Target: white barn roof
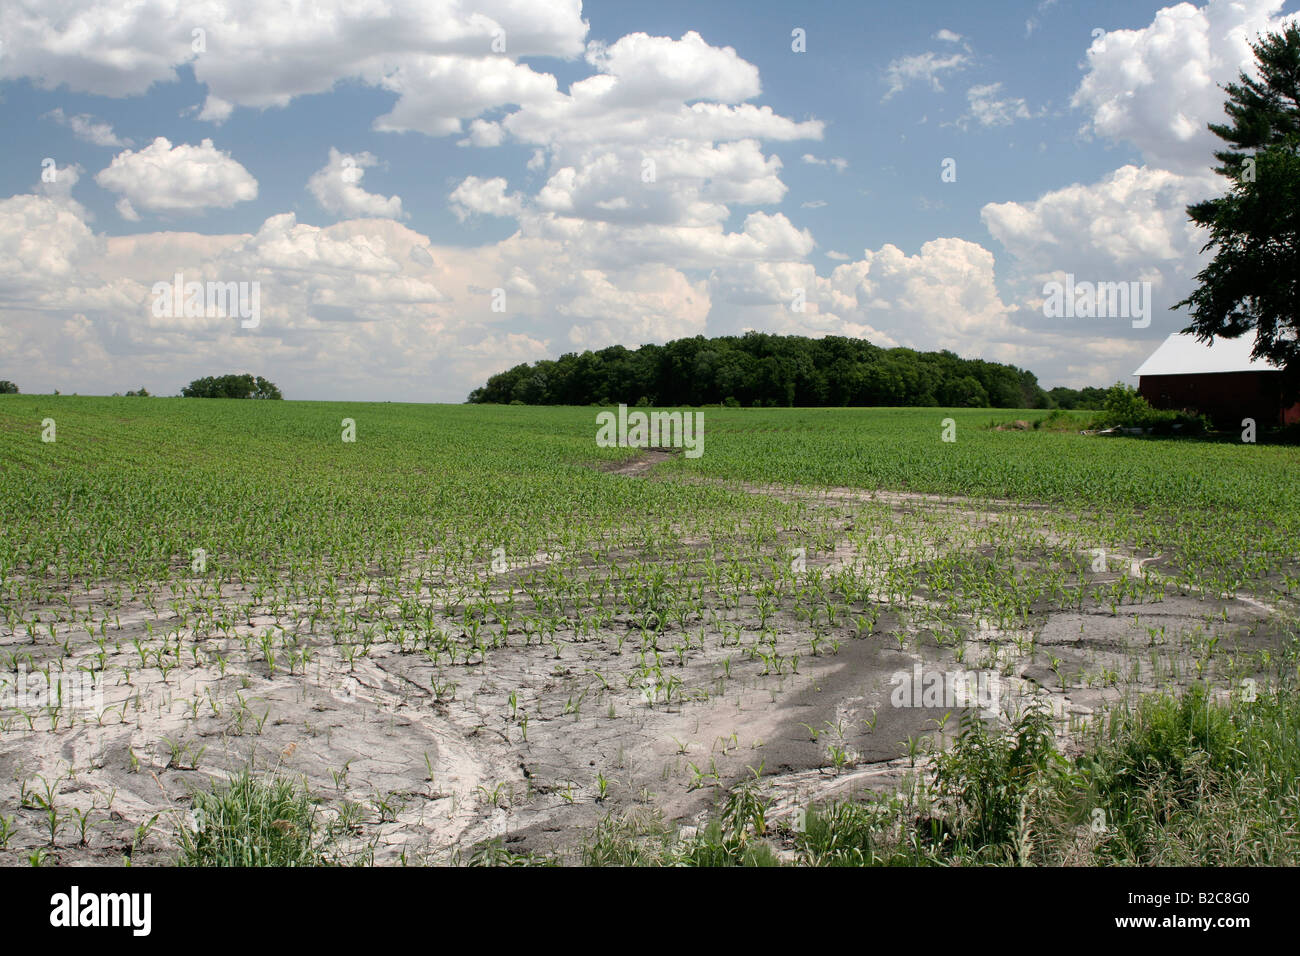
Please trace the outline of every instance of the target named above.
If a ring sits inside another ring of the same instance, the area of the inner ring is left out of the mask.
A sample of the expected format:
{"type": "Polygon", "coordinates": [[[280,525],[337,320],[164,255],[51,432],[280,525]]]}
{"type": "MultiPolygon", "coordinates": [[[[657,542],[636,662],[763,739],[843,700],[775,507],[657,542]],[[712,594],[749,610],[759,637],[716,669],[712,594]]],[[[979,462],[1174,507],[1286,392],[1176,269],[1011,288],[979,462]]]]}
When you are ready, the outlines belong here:
{"type": "Polygon", "coordinates": [[[1277,367],[1266,360],[1250,358],[1255,336],[1248,333],[1235,339],[1215,338],[1211,344],[1199,342],[1193,334],[1174,333],[1170,335],[1133,374],[1137,376],[1265,371],[1278,371],[1277,367]]]}

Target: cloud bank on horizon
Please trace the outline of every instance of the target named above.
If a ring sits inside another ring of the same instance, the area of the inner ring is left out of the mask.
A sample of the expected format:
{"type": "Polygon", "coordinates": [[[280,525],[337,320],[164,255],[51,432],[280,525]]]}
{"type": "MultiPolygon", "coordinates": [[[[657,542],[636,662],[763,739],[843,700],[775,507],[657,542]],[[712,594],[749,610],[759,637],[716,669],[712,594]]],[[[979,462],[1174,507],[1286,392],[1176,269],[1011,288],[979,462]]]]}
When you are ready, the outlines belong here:
{"type": "Polygon", "coordinates": [[[993,14],[940,3],[891,25],[850,24],[836,5],[582,6],[579,0],[307,0],[270,8],[256,0],[11,1],[0,12],[0,112],[11,138],[0,167],[0,368],[27,391],[106,393],[140,385],[169,394],[196,376],[246,370],[273,378],[290,397],[457,402],[495,370],[568,351],[754,331],[865,337],[879,345],[948,350],[1031,368],[1048,387],[1124,380],[1161,338],[1187,323],[1168,307],[1190,291],[1205,239],[1183,207],[1220,191],[1207,124],[1222,118],[1223,85],[1252,63],[1249,42],[1297,17],[1282,0],[1210,0],[1164,7],[1104,2],[1082,12],[1034,1],[993,14]],[[1044,318],[1042,286],[1069,273],[1082,280],[1151,282],[1156,320],[1141,330],[1122,320],[1044,318]],[[153,287],[177,275],[201,283],[258,282],[262,315],[254,328],[221,313],[157,315],[153,287]]]}

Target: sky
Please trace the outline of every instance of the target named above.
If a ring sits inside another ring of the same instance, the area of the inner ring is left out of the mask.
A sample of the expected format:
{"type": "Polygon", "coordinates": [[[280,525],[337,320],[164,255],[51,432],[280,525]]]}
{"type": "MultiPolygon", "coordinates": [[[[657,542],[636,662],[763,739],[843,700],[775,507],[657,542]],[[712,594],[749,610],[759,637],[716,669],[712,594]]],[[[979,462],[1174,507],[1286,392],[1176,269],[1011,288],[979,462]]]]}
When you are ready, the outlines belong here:
{"type": "Polygon", "coordinates": [[[99,0],[7,0],[0,12],[0,375],[29,392],[108,394],[142,386],[169,395],[199,376],[246,371],[272,379],[289,398],[457,403],[495,371],[572,351],[746,332],[845,336],[1014,364],[1032,370],[1046,388],[1124,382],[1163,338],[1188,324],[1187,311],[1169,308],[1193,290],[1207,235],[1187,221],[1186,205],[1222,193],[1207,123],[1223,120],[1223,85],[1252,67],[1250,41],[1297,18],[1295,1],[1223,0],[1165,6],[1131,0],[926,3],[510,0],[99,0]],[[1150,283],[1150,316],[1045,316],[1050,282],[1150,283]]]}

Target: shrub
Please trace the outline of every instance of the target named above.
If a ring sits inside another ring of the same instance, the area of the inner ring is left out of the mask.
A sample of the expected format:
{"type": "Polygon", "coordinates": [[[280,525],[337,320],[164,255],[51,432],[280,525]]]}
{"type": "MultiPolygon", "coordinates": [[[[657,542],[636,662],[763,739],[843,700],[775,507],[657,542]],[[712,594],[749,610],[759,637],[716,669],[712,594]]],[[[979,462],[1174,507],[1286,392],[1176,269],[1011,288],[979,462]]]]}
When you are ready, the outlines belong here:
{"type": "Polygon", "coordinates": [[[1134,389],[1121,383],[1117,383],[1107,391],[1102,412],[1094,419],[1094,426],[1101,428],[1135,428],[1148,429],[1155,434],[1201,434],[1208,430],[1207,420],[1203,416],[1181,411],[1155,409],[1134,389]]]}
{"type": "Polygon", "coordinates": [[[1025,817],[1025,807],[1038,793],[1052,788],[1069,767],[1066,759],[1055,749],[1050,711],[1044,706],[1027,707],[1007,733],[991,732],[977,711],[963,715],[959,739],[954,747],[935,758],[935,783],[938,796],[951,803],[956,849],[978,854],[994,849],[996,855],[1011,854],[1025,817]]]}

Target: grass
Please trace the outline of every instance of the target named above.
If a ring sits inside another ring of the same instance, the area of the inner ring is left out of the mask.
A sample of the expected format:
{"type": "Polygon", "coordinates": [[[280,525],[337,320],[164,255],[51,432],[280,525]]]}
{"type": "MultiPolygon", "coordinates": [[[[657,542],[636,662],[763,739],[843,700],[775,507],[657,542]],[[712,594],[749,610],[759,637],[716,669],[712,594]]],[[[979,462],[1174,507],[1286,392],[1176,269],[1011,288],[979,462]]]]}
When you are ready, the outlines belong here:
{"type": "Polygon", "coordinates": [[[1111,832],[1093,854],[1097,862],[1123,865],[1196,866],[1296,865],[1300,860],[1300,704],[1294,691],[1260,694],[1255,701],[1213,704],[1199,686],[1180,698],[1164,695],[1144,698],[1136,708],[1117,710],[1099,730],[1095,750],[1078,763],[1098,806],[1104,807],[1111,832]]]}
{"type": "Polygon", "coordinates": [[[223,783],[215,783],[209,791],[195,790],[192,799],[192,820],[180,828],[177,866],[261,867],[321,866],[329,861],[314,802],[302,787],[286,779],[261,779],[246,770],[223,783]]]}

